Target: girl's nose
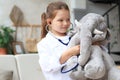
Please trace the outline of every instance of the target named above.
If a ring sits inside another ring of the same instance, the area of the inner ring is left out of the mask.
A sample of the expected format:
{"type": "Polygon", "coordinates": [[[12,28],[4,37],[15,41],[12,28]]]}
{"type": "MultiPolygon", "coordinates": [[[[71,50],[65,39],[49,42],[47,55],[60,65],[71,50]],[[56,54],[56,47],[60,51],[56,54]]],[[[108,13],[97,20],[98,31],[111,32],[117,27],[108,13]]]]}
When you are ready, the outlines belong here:
{"type": "Polygon", "coordinates": [[[64,25],[67,25],[71,23],[67,21],[64,21],[64,25]]]}

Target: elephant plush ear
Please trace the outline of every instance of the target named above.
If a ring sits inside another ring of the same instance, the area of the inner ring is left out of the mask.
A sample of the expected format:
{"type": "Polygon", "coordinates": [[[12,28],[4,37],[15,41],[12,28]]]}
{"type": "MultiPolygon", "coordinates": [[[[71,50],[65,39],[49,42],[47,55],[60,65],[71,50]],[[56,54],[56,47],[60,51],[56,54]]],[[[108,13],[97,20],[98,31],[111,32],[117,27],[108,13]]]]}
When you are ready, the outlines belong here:
{"type": "Polygon", "coordinates": [[[79,21],[75,20],[75,25],[77,26],[81,26],[81,23],[79,21]]]}
{"type": "Polygon", "coordinates": [[[110,40],[111,36],[111,33],[109,28],[107,28],[107,34],[106,39],[109,40],[110,40]]]}
{"type": "Polygon", "coordinates": [[[79,30],[80,30],[82,25],[79,21],[75,20],[76,29],[79,30]]]}

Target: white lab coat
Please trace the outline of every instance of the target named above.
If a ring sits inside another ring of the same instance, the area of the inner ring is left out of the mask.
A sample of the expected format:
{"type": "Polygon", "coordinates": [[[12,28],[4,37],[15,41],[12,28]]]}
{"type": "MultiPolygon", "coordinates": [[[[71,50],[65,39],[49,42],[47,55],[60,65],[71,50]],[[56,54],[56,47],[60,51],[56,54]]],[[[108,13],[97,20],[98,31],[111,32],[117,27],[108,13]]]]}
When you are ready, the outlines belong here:
{"type": "MultiPolygon", "coordinates": [[[[69,73],[61,73],[61,68],[64,64],[61,65],[59,61],[60,58],[62,53],[63,52],[68,48],[66,47],[68,46],[64,45],[58,41],[55,37],[56,36],[51,35],[51,33],[49,32],[44,39],[41,40],[37,45],[38,52],[39,56],[39,63],[41,67],[43,73],[46,78],[46,80],[71,80],[69,76],[69,73]]],[[[59,37],[59,39],[61,39],[64,43],[65,41],[65,43],[69,41],[69,36],[65,36],[63,37],[59,37]]]]}

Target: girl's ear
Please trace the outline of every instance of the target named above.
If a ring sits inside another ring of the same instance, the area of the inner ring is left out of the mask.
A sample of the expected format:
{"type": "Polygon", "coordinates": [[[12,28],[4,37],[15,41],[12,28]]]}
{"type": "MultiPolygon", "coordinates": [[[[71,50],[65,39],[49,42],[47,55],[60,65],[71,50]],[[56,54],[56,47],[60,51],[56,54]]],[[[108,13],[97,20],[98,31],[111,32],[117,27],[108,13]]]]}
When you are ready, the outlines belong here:
{"type": "Polygon", "coordinates": [[[47,24],[50,25],[52,20],[53,19],[48,18],[50,19],[47,19],[47,24]]]}

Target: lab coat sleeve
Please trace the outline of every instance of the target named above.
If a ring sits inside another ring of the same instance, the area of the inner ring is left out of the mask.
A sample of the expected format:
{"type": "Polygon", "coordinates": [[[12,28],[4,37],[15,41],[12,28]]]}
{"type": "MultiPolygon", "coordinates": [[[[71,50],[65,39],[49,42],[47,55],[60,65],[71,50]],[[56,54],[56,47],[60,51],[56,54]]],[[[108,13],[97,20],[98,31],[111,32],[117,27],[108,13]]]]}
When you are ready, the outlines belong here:
{"type": "Polygon", "coordinates": [[[39,63],[40,65],[42,70],[46,72],[56,72],[61,70],[61,67],[65,65],[66,64],[60,64],[59,60],[60,58],[60,56],[58,56],[51,54],[51,53],[50,49],[51,51],[50,47],[43,45],[37,45],[39,57],[39,63]]]}

